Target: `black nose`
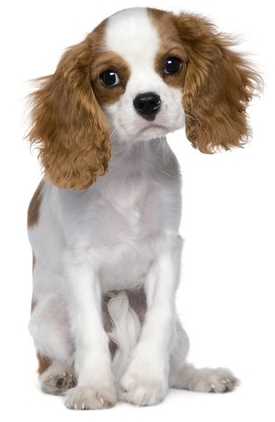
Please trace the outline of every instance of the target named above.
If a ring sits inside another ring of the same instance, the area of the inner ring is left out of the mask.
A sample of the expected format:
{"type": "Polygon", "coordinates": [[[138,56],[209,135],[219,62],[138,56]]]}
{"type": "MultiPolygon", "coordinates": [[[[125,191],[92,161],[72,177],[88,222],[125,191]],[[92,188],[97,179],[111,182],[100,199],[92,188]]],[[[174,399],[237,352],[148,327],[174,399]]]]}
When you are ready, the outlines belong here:
{"type": "Polygon", "coordinates": [[[160,96],[152,92],[148,92],[146,93],[140,94],[136,96],[133,102],[135,108],[138,113],[147,120],[151,121],[155,119],[156,114],[159,112],[161,105],[161,100],[160,96]]]}

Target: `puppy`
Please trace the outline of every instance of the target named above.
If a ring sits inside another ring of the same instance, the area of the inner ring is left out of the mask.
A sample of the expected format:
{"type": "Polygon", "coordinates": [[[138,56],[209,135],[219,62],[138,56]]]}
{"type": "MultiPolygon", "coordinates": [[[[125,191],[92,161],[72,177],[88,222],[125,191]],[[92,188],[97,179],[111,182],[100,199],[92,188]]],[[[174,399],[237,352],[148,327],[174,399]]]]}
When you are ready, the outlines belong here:
{"type": "Polygon", "coordinates": [[[182,240],[178,232],[181,213],[181,183],[178,162],[166,141],[165,135],[185,126],[187,136],[195,148],[205,153],[240,146],[246,141],[249,132],[245,110],[260,79],[244,58],[231,48],[232,42],[203,17],[184,13],[179,15],[153,9],[135,8],[122,11],[105,20],[79,44],[72,47],[65,52],[54,74],[42,79],[40,87],[33,95],[32,127],[29,136],[31,142],[39,145],[44,177],[32,199],[28,214],[29,237],[33,252],[33,295],[30,328],[39,359],[39,374],[42,390],[51,394],[65,394],[65,405],[72,409],[99,409],[113,406],[119,399],[138,405],[151,405],[161,402],[167,394],[169,387],[207,392],[224,392],[233,390],[238,381],[227,369],[197,369],[186,362],[188,339],[177,316],[175,297],[180,278],[182,240]]]}

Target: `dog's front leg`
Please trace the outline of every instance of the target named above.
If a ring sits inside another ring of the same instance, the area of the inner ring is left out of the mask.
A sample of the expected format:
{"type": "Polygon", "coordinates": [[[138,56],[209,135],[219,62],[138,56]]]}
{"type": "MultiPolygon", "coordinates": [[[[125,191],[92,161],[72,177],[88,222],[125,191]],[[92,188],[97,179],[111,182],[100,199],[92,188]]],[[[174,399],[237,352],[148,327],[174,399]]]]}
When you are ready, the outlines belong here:
{"type": "Polygon", "coordinates": [[[175,316],[175,292],[178,284],[180,272],[180,262],[182,241],[180,237],[175,235],[168,238],[151,268],[147,276],[145,283],[145,288],[147,303],[147,312],[139,341],[133,353],[129,366],[121,380],[121,398],[134,404],[139,405],[153,405],[163,400],[168,391],[168,384],[169,362],[172,338],[174,330],[175,316]]]}
{"type": "Polygon", "coordinates": [[[71,320],[71,324],[75,347],[75,370],[78,378],[78,382],[76,387],[68,391],[65,401],[66,406],[73,409],[98,409],[112,406],[116,401],[116,394],[111,367],[111,361],[108,343],[108,338],[104,330],[101,312],[101,291],[96,270],[93,265],[85,256],[85,252],[76,253],[67,253],[65,261],[66,275],[66,281],[68,284],[69,306],[69,312],[71,320]]]}

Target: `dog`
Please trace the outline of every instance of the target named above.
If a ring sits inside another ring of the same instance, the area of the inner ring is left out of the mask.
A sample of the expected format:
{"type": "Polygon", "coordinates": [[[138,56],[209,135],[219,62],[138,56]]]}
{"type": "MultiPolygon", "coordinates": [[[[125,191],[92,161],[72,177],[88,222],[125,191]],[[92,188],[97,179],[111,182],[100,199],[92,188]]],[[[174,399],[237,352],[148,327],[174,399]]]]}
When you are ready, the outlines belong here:
{"type": "Polygon", "coordinates": [[[68,49],[61,59],[54,74],[41,79],[39,87],[33,94],[32,123],[28,140],[39,147],[39,154],[44,170],[44,176],[31,201],[28,212],[28,232],[33,254],[33,287],[32,310],[29,328],[37,351],[41,389],[46,393],[65,395],[65,405],[72,409],[100,409],[113,406],[119,400],[142,406],[157,404],[165,398],[170,387],[196,391],[221,393],[233,390],[239,381],[228,369],[197,369],[186,360],[190,343],[176,313],[175,298],[180,278],[182,240],[179,234],[181,211],[181,177],[178,163],[164,136],[185,126],[187,137],[195,148],[205,153],[242,146],[249,137],[246,109],[255,92],[259,79],[258,75],[246,58],[232,48],[234,44],[230,37],[218,32],[214,25],[201,16],[184,13],[178,15],[157,9],[134,8],[121,11],[105,20],[80,43],[68,49]]]}

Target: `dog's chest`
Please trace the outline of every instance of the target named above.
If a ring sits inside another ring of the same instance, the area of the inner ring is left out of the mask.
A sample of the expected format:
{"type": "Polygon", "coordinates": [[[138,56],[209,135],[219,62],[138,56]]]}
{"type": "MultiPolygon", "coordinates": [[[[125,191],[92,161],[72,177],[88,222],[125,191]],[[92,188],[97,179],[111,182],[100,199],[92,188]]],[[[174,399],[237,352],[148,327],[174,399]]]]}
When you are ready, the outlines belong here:
{"type": "MultiPolygon", "coordinates": [[[[129,180],[125,180],[123,184],[115,184],[112,188],[112,194],[110,198],[114,218],[120,220],[121,224],[127,226],[127,235],[134,234],[139,237],[145,235],[150,228],[147,224],[146,215],[146,210],[148,206],[148,186],[143,178],[137,179],[133,179],[129,176],[129,180]]],[[[115,226],[113,231],[116,231],[115,226]]]]}
{"type": "MultiPolygon", "coordinates": [[[[105,248],[106,258],[101,271],[103,287],[104,290],[121,289],[134,286],[141,283],[152,261],[154,253],[154,237],[159,229],[158,204],[156,192],[152,192],[152,186],[140,176],[136,179],[130,177],[122,183],[112,187],[113,193],[110,197],[110,214],[105,215],[105,221],[108,221],[108,232],[106,235],[108,238],[108,247],[105,248]]],[[[107,229],[106,225],[104,231],[107,229]]]]}
{"type": "Polygon", "coordinates": [[[87,192],[79,195],[76,202],[75,195],[66,193],[66,202],[63,209],[67,212],[68,219],[66,223],[67,236],[72,244],[84,245],[91,253],[91,259],[96,259],[100,273],[104,291],[129,288],[141,283],[156,255],[160,239],[166,231],[177,231],[179,221],[179,181],[177,165],[169,151],[164,154],[160,148],[156,151],[154,144],[146,146],[146,151],[136,151],[136,154],[115,164],[108,174],[98,181],[96,185],[87,192]]]}

